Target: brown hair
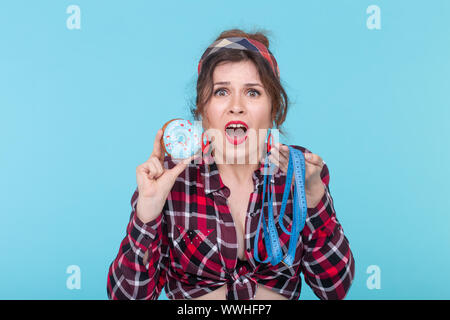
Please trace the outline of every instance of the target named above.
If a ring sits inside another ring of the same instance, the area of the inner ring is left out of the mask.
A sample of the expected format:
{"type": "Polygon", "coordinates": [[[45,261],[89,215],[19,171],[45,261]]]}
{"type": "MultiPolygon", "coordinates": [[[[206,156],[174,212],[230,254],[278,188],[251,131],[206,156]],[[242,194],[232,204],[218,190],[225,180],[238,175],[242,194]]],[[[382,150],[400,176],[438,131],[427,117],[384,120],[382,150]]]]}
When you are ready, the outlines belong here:
{"type": "MultiPolygon", "coordinates": [[[[216,53],[209,55],[202,63],[202,67],[197,82],[197,94],[195,106],[190,109],[195,120],[199,120],[200,115],[204,113],[204,106],[207,104],[213,93],[213,73],[215,68],[220,62],[227,61],[237,62],[244,60],[250,60],[256,65],[261,80],[265,89],[271,98],[272,106],[272,120],[281,133],[283,133],[280,127],[285,120],[288,109],[288,97],[279,79],[267,62],[260,54],[251,51],[243,50],[221,50],[216,53]]],[[[230,37],[245,37],[256,40],[262,43],[269,49],[269,41],[264,31],[257,31],[253,33],[247,33],[239,29],[231,29],[222,32],[214,41],[230,37]]]]}

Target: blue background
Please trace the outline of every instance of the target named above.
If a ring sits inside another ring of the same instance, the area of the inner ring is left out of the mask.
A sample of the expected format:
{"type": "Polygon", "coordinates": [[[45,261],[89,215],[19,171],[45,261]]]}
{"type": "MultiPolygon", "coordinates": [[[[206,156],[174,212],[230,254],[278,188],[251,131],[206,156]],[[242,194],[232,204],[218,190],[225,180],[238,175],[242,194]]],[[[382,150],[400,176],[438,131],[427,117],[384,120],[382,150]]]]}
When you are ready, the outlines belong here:
{"type": "MultiPolygon", "coordinates": [[[[380,1],[333,0],[323,1],[163,1],[10,1],[0,2],[0,215],[0,299],[106,299],[107,268],[117,254],[131,211],[130,200],[136,185],[135,168],[150,156],[156,131],[167,120],[176,117],[190,118],[189,105],[194,100],[198,58],[222,30],[237,27],[249,32],[260,27],[270,31],[270,48],[278,61],[283,82],[292,103],[285,126],[288,136],[281,142],[301,145],[320,155],[330,167],[330,186],[336,210],[356,259],[356,275],[347,299],[450,299],[449,171],[446,165],[450,159],[449,137],[450,103],[450,1],[380,1]],[[73,3],[81,8],[81,30],[68,30],[66,8],[73,3]],[[68,290],[66,267],[77,264],[81,269],[81,290],[68,290]],[[381,8],[381,30],[368,30],[366,8],[373,4],[381,8]],[[370,264],[381,268],[381,289],[369,290],[366,284],[370,264]]],[[[300,299],[318,299],[304,282],[300,299]]]]}

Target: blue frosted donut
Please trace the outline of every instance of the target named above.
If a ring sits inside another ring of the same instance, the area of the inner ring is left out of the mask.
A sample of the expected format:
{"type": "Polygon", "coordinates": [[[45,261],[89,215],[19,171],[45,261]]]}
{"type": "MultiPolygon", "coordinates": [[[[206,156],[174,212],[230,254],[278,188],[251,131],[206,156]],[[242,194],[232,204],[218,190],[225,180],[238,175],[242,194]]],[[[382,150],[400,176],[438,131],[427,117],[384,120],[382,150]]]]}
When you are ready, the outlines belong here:
{"type": "Polygon", "coordinates": [[[201,147],[202,126],[194,125],[188,120],[180,119],[176,119],[169,122],[166,127],[163,134],[163,141],[166,152],[174,159],[185,159],[197,153],[201,147]]]}

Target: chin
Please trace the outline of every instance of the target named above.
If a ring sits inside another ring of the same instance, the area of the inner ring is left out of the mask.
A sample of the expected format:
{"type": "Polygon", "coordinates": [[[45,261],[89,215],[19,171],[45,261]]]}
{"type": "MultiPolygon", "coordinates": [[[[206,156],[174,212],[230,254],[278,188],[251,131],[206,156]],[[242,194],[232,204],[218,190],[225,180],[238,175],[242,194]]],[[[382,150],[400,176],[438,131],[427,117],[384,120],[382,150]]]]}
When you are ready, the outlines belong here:
{"type": "MultiPolygon", "coordinates": [[[[238,146],[226,143],[225,150],[225,154],[222,161],[223,164],[257,164],[259,163],[258,159],[258,155],[256,145],[252,148],[246,144],[238,145],[238,146]]],[[[217,154],[219,155],[224,153],[218,152],[217,154]]]]}

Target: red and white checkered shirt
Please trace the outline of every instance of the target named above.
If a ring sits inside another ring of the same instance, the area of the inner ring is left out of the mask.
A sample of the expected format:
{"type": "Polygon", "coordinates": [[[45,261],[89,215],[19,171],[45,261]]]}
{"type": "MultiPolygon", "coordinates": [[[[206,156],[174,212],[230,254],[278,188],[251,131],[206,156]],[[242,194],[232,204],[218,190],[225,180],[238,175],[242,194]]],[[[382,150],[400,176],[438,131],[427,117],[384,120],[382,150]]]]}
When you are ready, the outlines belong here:
{"type": "MultiPolygon", "coordinates": [[[[258,263],[253,256],[254,239],[262,207],[263,165],[253,172],[254,191],[250,196],[245,225],[245,255],[248,262],[242,263],[237,257],[237,239],[234,222],[227,203],[231,190],[222,183],[215,161],[209,164],[203,158],[201,164],[192,162],[178,177],[166,201],[161,216],[145,224],[136,216],[136,206],[138,198],[138,189],[134,191],[131,200],[132,211],[126,234],[115,259],[110,265],[107,283],[107,292],[109,299],[158,299],[163,287],[169,299],[187,299],[199,297],[227,284],[227,299],[254,299],[257,286],[261,284],[290,299],[299,299],[301,288],[301,271],[306,282],[320,299],[344,299],[354,278],[354,260],[348,241],[336,216],[329,187],[329,172],[326,163],[320,173],[325,187],[325,193],[316,207],[307,209],[307,219],[298,241],[293,266],[286,266],[282,262],[273,266],[269,263],[258,263]],[[143,256],[149,249],[148,262],[144,265],[143,256]]],[[[287,254],[289,237],[281,230],[278,219],[287,175],[278,169],[273,176],[275,185],[273,212],[283,254],[287,254]]],[[[292,185],[282,222],[289,231],[292,223],[293,186],[292,185]]],[[[260,231],[258,248],[261,261],[267,258],[264,242],[264,233],[260,231]]],[[[164,162],[164,168],[172,168],[176,164],[166,155],[164,162]]],[[[296,149],[309,153],[304,147],[292,145],[296,149]]],[[[267,200],[264,204],[264,212],[267,212],[267,200]]]]}

